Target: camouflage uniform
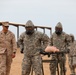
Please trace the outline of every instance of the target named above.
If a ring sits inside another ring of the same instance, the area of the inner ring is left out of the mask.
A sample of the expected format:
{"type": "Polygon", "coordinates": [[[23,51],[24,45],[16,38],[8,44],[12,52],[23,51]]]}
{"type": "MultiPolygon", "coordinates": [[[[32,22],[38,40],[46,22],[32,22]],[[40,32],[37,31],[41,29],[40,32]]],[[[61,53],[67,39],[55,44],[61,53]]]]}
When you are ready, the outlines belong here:
{"type": "MultiPolygon", "coordinates": [[[[63,32],[59,35],[58,35],[54,32],[52,35],[52,37],[50,37],[50,43],[48,44],[55,46],[56,47],[61,51],[67,50],[66,49],[67,45],[69,41],[68,36],[65,32],[63,32]]],[[[65,63],[66,61],[65,54],[58,54],[60,55],[56,54],[52,54],[52,59],[50,63],[50,67],[51,75],[56,75],[56,71],[57,63],[59,63],[60,69],[60,75],[65,75],[63,73],[65,70],[65,63]],[[64,67],[63,68],[63,66],[64,66],[64,67]]],[[[59,22],[56,27],[58,27],[62,28],[62,24],[59,22]]]]}
{"type": "Polygon", "coordinates": [[[6,55],[4,54],[0,54],[0,75],[6,75],[6,55]]]}
{"type": "Polygon", "coordinates": [[[6,34],[3,31],[0,31],[0,75],[9,75],[10,72],[11,64],[12,63],[12,54],[13,52],[16,52],[17,49],[16,40],[15,40],[15,35],[11,31],[8,31],[6,34]],[[2,52],[2,49],[4,50],[5,49],[5,51],[2,52]],[[4,54],[3,52],[5,52],[4,54]],[[3,48],[4,48],[4,49],[3,48]],[[5,52],[6,51],[6,52],[5,52]]]}
{"type": "MultiPolygon", "coordinates": [[[[35,75],[42,75],[41,71],[42,69],[42,60],[40,54],[40,50],[43,49],[44,50],[48,43],[49,37],[45,34],[40,33],[42,32],[36,31],[34,29],[34,33],[31,35],[27,35],[26,32],[24,32],[21,34],[19,39],[18,42],[21,48],[24,47],[23,54],[24,52],[24,56],[22,64],[22,75],[29,75],[31,70],[31,66],[35,72],[35,75]],[[43,41],[43,47],[42,45],[41,41],[42,43],[43,41]]],[[[30,21],[29,21],[25,24],[28,26],[33,26],[33,23],[30,21]]]]}
{"type": "MultiPolygon", "coordinates": [[[[69,48],[70,48],[70,53],[69,54],[68,57],[70,57],[68,58],[69,59],[69,67],[70,67],[71,74],[70,75],[75,75],[75,67],[73,66],[73,57],[76,57],[76,41],[75,40],[71,41],[71,43],[69,48]]],[[[75,37],[73,35],[70,35],[70,36],[75,37]]],[[[72,40],[72,39],[71,39],[72,40]]],[[[76,59],[75,60],[76,60],[76,59]]]]}

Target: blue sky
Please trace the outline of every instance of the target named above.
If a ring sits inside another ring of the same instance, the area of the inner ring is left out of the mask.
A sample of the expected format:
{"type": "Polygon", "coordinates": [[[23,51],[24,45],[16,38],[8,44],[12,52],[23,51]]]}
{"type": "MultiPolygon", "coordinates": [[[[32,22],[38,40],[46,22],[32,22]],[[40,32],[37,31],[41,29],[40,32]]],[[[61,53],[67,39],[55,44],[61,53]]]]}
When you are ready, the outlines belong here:
{"type": "MultiPolygon", "coordinates": [[[[32,21],[34,24],[35,25],[52,27],[52,32],[54,32],[54,28],[58,22],[61,22],[63,26],[64,32],[68,33],[69,34],[71,33],[72,35],[73,33],[76,39],[76,30],[75,32],[76,28],[76,0],[0,0],[0,21],[7,21],[16,23],[20,23],[25,24],[28,20],[32,20],[32,21]]],[[[11,26],[10,29],[11,30],[16,34],[14,35],[18,35],[16,33],[16,27],[11,26]]],[[[25,29],[21,27],[20,28],[20,33],[22,33],[25,29]]],[[[1,31],[1,26],[0,29],[1,31]]]]}

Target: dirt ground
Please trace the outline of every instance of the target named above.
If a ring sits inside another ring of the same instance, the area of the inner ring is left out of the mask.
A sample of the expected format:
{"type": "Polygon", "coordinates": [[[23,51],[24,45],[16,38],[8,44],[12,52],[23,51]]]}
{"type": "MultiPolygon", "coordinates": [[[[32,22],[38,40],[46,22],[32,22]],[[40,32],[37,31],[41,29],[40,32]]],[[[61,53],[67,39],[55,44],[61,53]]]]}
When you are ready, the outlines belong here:
{"type": "MultiPolygon", "coordinates": [[[[18,48],[16,56],[13,60],[11,67],[11,70],[10,75],[21,75],[21,66],[23,55],[24,54],[21,54],[19,49],[18,48]]],[[[44,71],[44,75],[50,75],[49,67],[49,63],[43,63],[44,71]]],[[[70,71],[68,65],[68,61],[66,61],[67,73],[66,75],[70,75],[70,71]]],[[[46,56],[44,56],[43,59],[51,59],[46,56]]]]}

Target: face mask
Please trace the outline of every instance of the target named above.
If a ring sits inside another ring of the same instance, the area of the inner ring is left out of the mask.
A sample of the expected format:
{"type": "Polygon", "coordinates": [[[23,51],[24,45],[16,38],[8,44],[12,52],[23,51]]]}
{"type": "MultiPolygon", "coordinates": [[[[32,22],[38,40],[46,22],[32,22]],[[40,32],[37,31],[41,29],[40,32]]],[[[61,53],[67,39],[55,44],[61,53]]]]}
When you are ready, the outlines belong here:
{"type": "Polygon", "coordinates": [[[71,36],[71,41],[74,42],[74,38],[75,37],[71,36]]]}
{"type": "Polygon", "coordinates": [[[34,30],[26,30],[26,34],[29,35],[33,34],[34,30]]]}
{"type": "Polygon", "coordinates": [[[56,28],[58,29],[55,29],[55,33],[58,35],[60,35],[62,33],[62,29],[58,28],[60,29],[56,28]]]}

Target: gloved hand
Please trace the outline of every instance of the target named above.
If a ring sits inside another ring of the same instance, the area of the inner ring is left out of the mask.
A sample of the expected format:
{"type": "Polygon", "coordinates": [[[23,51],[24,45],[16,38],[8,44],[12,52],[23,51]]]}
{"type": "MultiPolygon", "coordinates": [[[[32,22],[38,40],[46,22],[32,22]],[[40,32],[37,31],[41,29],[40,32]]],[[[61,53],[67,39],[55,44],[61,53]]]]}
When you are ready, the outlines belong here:
{"type": "Polygon", "coordinates": [[[22,48],[20,52],[21,53],[23,53],[24,48],[22,48]]]}

